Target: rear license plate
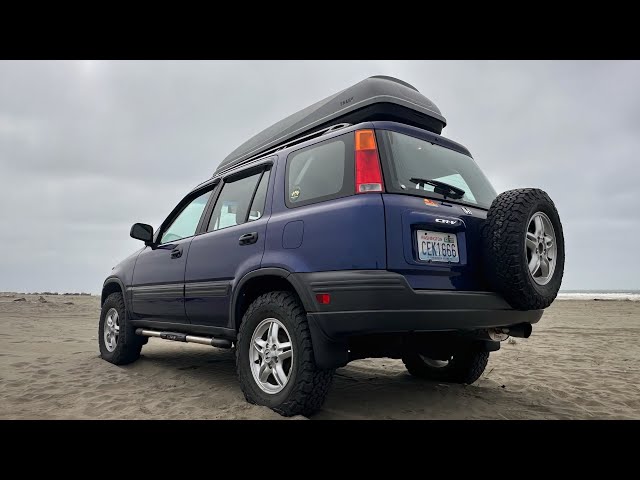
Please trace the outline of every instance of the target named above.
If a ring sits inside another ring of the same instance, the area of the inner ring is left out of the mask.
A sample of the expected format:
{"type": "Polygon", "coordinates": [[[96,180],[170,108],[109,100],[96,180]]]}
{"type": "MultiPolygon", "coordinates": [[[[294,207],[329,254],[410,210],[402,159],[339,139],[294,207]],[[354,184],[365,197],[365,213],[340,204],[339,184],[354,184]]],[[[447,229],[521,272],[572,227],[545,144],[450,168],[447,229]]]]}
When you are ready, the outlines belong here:
{"type": "Polygon", "coordinates": [[[418,255],[420,260],[425,261],[455,263],[459,263],[459,253],[458,249],[457,238],[455,234],[449,233],[417,230],[417,241],[418,255]]]}

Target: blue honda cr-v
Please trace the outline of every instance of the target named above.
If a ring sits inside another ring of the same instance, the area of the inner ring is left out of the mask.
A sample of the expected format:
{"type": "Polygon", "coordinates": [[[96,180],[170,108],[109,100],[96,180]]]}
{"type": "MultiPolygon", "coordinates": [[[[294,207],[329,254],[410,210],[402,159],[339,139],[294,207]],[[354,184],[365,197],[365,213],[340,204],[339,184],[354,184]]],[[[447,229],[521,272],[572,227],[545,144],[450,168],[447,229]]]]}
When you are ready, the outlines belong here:
{"type": "Polygon", "coordinates": [[[280,121],[241,146],[222,162],[212,177],[185,196],[156,231],[149,225],[136,223],[129,233],[146,245],[115,267],[104,283],[98,336],[102,358],[117,365],[135,361],[149,336],[235,349],[239,379],[247,401],[268,406],[284,415],[311,414],[322,406],[335,369],[355,359],[374,357],[401,358],[412,376],[441,381],[471,383],[482,375],[490,354],[510,335],[526,337],[558,293],[564,268],[563,230],[554,203],[539,189],[510,190],[498,196],[465,147],[439,135],[446,122],[437,107],[410,85],[389,77],[372,77],[280,121]]]}

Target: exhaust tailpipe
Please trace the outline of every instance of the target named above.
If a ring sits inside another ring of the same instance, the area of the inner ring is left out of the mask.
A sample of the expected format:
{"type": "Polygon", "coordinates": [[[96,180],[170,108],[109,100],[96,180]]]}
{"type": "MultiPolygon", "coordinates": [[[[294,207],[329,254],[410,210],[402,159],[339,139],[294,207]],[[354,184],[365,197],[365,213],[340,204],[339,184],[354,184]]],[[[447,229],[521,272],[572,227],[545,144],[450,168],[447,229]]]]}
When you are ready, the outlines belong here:
{"type": "Polygon", "coordinates": [[[208,337],[193,336],[181,333],[173,332],[156,331],[140,328],[136,329],[136,335],[151,337],[155,337],[168,340],[190,343],[195,343],[213,346],[219,348],[231,348],[232,344],[231,340],[208,337]]]}
{"type": "Polygon", "coordinates": [[[532,325],[529,323],[522,323],[514,325],[508,327],[504,327],[500,329],[503,333],[510,335],[508,336],[523,338],[529,338],[532,332],[532,325]]]}

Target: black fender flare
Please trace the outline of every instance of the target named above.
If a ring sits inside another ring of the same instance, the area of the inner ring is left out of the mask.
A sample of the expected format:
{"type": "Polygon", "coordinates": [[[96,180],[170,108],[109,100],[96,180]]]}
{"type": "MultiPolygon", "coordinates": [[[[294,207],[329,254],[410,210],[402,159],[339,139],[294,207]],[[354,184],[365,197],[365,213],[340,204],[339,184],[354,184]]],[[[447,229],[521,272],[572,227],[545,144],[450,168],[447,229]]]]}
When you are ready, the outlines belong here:
{"type": "Polygon", "coordinates": [[[289,271],[285,269],[276,267],[266,267],[253,270],[245,274],[236,284],[233,288],[229,308],[230,308],[229,315],[229,327],[237,330],[238,322],[235,312],[239,294],[242,290],[243,286],[249,281],[258,277],[267,276],[276,276],[287,280],[292,286],[297,295],[301,300],[306,311],[310,311],[313,307],[313,303],[305,287],[301,283],[298,278],[289,271]]]}
{"type": "Polygon", "coordinates": [[[118,284],[122,292],[123,297],[126,311],[129,312],[129,305],[127,292],[125,288],[124,283],[118,277],[114,276],[110,276],[104,281],[101,293],[101,306],[104,301],[106,299],[102,297],[102,293],[107,285],[115,283],[118,284]]]}
{"type": "Polygon", "coordinates": [[[289,282],[300,299],[308,315],[309,327],[311,334],[316,364],[321,368],[331,369],[346,365],[348,361],[348,349],[346,341],[333,341],[329,339],[318,325],[313,314],[315,308],[312,292],[297,275],[283,268],[269,267],[251,271],[244,275],[233,288],[230,306],[230,327],[237,331],[237,320],[235,314],[239,294],[245,284],[252,279],[263,276],[276,276],[284,279],[289,282]]]}

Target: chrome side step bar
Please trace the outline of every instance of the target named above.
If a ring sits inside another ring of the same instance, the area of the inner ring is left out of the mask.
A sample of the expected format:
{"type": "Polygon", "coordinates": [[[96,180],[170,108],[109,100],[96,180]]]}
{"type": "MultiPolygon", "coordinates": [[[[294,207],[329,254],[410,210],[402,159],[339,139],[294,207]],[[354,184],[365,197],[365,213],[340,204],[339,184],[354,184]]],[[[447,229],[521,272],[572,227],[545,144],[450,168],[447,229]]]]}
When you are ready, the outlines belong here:
{"type": "Polygon", "coordinates": [[[219,348],[231,348],[232,344],[231,340],[208,337],[193,336],[182,333],[150,330],[141,328],[139,328],[134,332],[138,335],[150,337],[155,337],[168,340],[191,343],[195,343],[213,346],[219,348]]]}

